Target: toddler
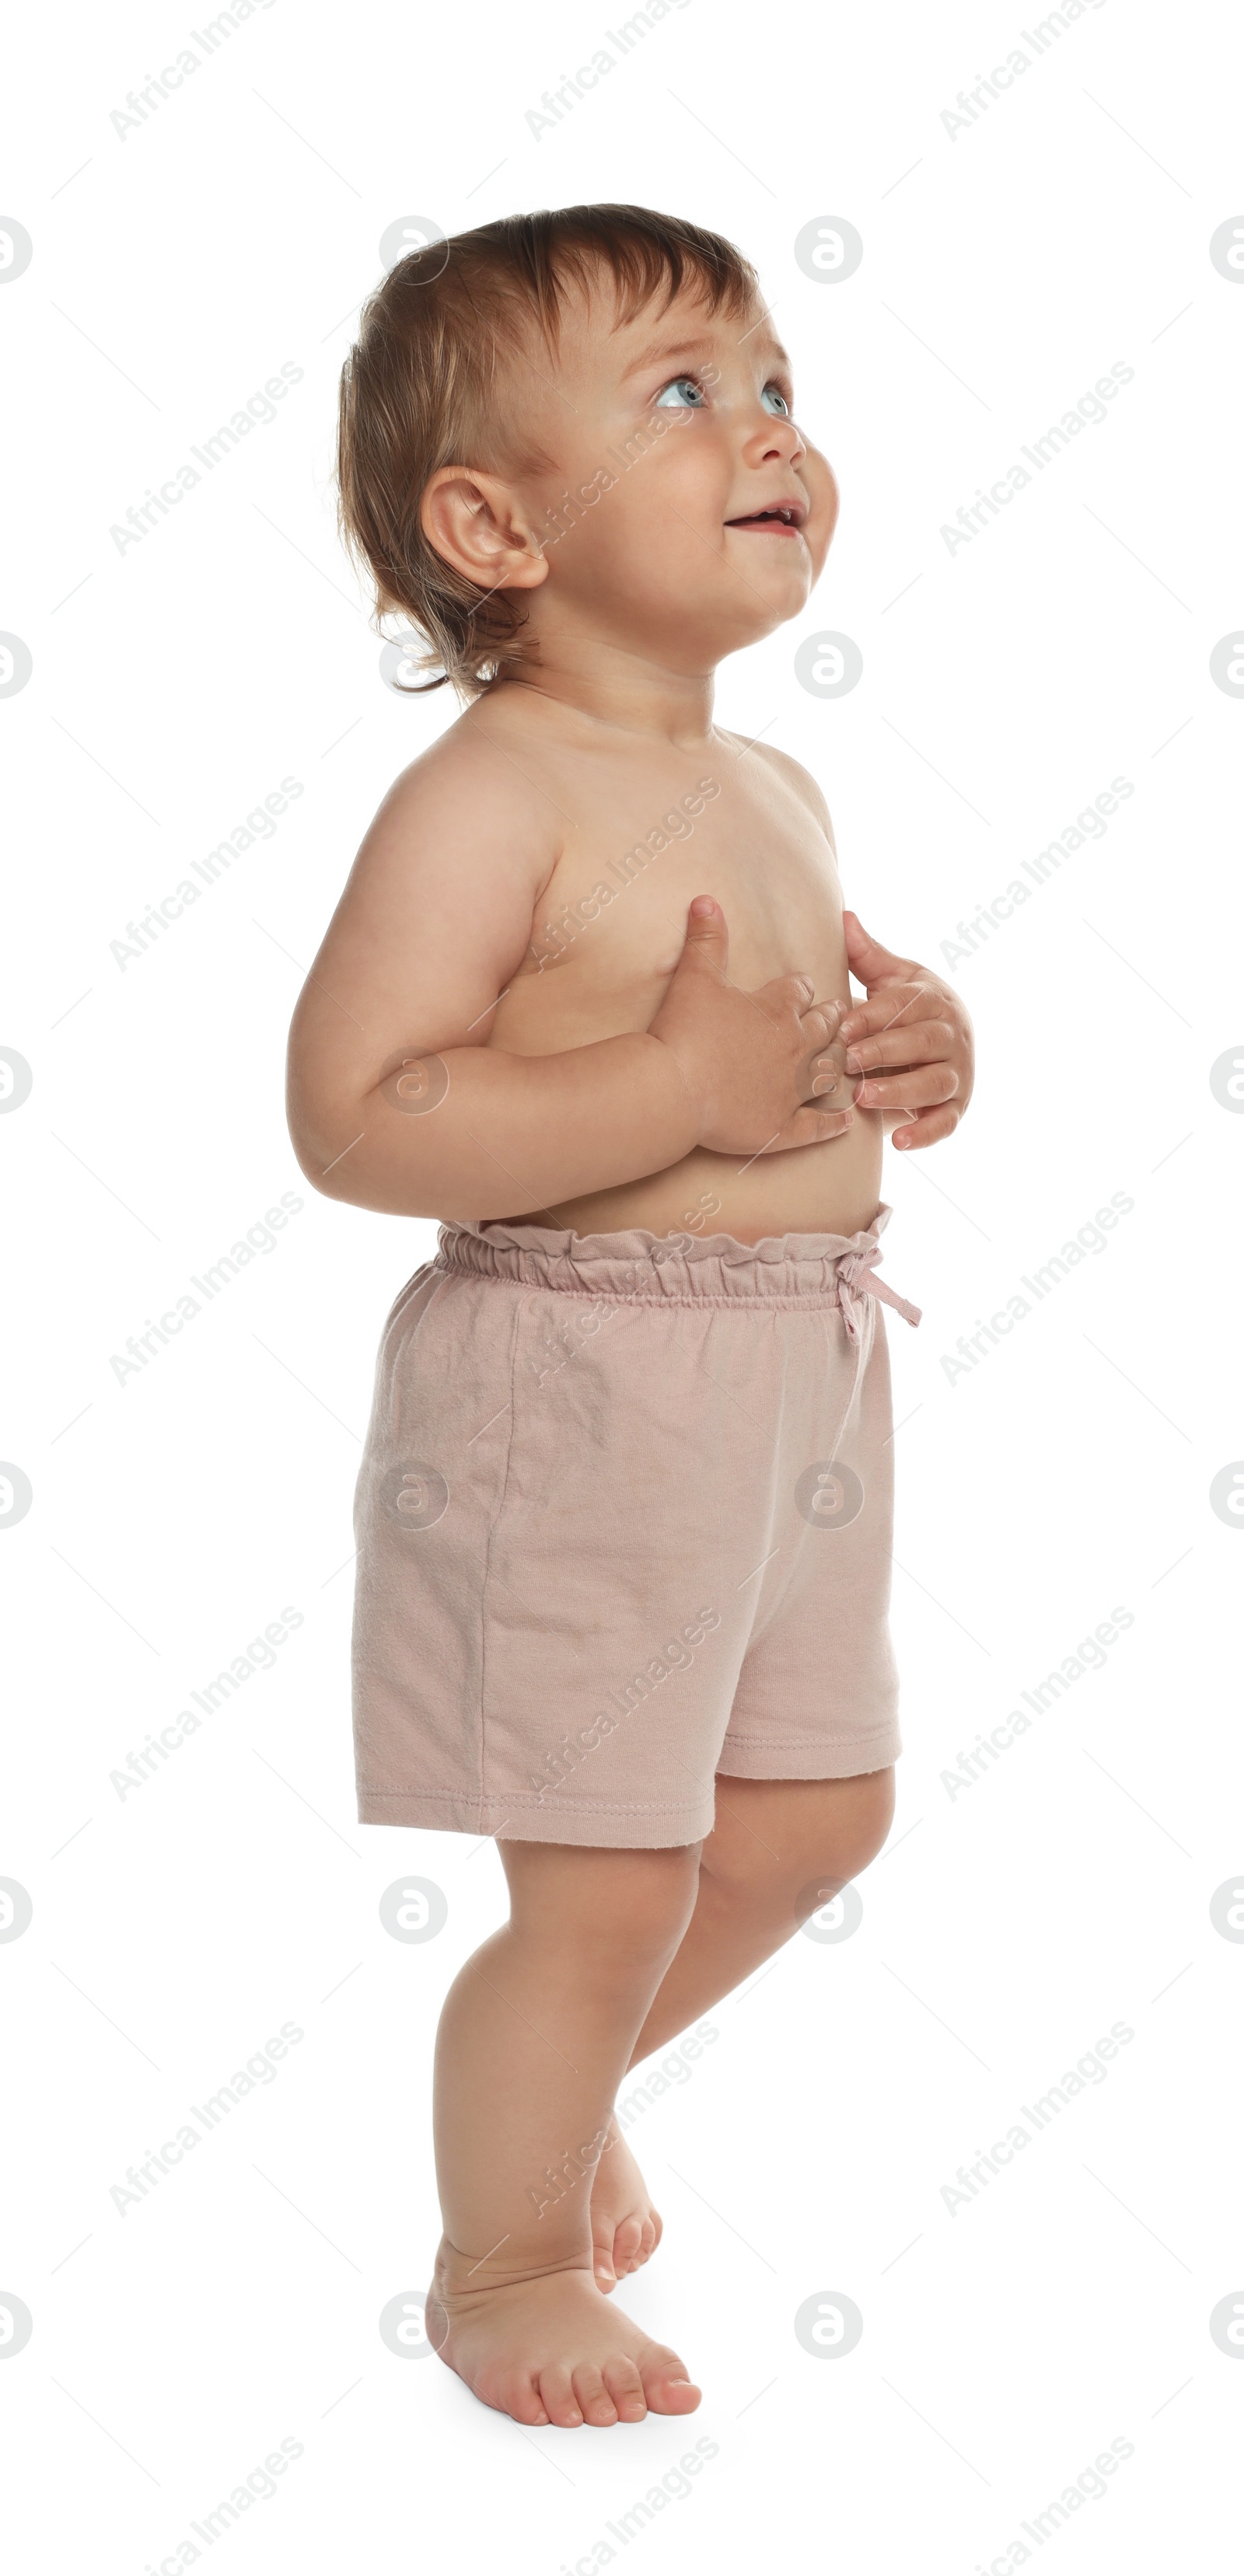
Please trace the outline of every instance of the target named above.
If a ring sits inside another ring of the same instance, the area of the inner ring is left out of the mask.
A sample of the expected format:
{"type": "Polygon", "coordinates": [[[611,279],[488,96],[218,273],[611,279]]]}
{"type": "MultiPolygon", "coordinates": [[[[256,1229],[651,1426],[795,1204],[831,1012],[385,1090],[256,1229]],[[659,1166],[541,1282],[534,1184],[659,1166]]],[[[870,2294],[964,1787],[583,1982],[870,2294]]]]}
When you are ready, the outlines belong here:
{"type": "Polygon", "coordinates": [[[881,1849],[892,1818],[898,1687],[889,1638],[892,1424],[882,1301],[919,1320],[878,1275],[884,1124],[908,1151],[950,1134],[971,1092],[971,1029],[953,991],[844,916],[829,812],[814,780],[764,735],[748,741],[713,723],[715,665],[804,612],[832,539],[839,500],[831,468],[797,423],[794,384],[750,264],[721,237],[641,208],[596,205],[502,220],[403,258],[369,299],[342,379],[338,459],[343,531],[388,611],[414,627],[431,687],[451,684],[465,711],[396,781],[371,824],[298,1004],[289,1045],[289,1125],[301,1169],[321,1192],[370,1209],[440,1219],[438,1254],[403,1287],[385,1323],[357,1495],[354,1714],[360,1820],[497,1838],[512,1910],[453,1983],[437,2037],[435,2135],[444,2230],[426,2311],[429,2338],[480,2399],[527,2425],[602,2426],[694,2410],[701,2394],[680,2357],[620,2310],[612,2293],[654,2253],[662,2226],[611,2110],[621,2080],[757,1968],[881,1849]]]}

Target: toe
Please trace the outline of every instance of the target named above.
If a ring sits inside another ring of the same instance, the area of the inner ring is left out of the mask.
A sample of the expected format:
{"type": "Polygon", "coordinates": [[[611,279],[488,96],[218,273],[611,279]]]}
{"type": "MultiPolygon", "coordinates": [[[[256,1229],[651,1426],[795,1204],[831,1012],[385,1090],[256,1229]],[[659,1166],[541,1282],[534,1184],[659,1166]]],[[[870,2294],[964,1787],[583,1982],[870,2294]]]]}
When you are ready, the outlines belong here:
{"type": "Polygon", "coordinates": [[[635,2362],[628,2357],[617,2356],[604,2364],[602,2375],[604,2384],[613,2402],[620,2420],[629,2423],[641,2421],[648,2411],[642,2376],[635,2362]]]}
{"type": "Polygon", "coordinates": [[[614,2257],[614,2230],[611,2220],[594,2218],[592,2223],[593,2245],[593,2272],[598,2287],[607,2292],[616,2287],[617,2273],[614,2257]]]}
{"type": "Polygon", "coordinates": [[[612,2426],[618,2419],[617,2409],[605,2386],[600,2368],[593,2364],[584,2364],[576,2367],[572,2375],[573,2390],[584,2419],[588,2424],[599,2427],[612,2426]]]}
{"type": "Polygon", "coordinates": [[[564,2364],[552,2364],[543,2368],[539,2374],[539,2393],[550,2422],[564,2430],[582,2425],[583,2415],[573,2388],[571,2373],[564,2364]]]}
{"type": "Polygon", "coordinates": [[[491,2383],[486,2375],[475,2384],[475,2392],[483,2401],[508,2414],[518,2423],[534,2427],[547,2425],[549,2417],[531,2372],[507,2372],[491,2383]]]}
{"type": "Polygon", "coordinates": [[[620,2275],[632,2271],[640,2260],[643,2234],[643,2223],[639,2214],[630,2214],[621,2221],[614,2235],[612,2257],[615,2274],[620,2275]]]}
{"type": "Polygon", "coordinates": [[[653,2346],[644,2354],[641,2370],[647,2404],[652,2411],[667,2414],[684,2414],[695,2410],[700,2403],[701,2391],[690,2381],[684,2365],[678,2356],[666,2347],[653,2346]]]}

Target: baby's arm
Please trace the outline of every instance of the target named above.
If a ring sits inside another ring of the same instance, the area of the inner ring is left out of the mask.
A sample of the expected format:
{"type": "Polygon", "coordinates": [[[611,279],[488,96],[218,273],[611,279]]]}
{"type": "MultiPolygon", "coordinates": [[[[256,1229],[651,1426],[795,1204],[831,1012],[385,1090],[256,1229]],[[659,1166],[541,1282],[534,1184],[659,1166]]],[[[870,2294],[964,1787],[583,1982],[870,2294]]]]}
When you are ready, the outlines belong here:
{"type": "Polygon", "coordinates": [[[288,1118],[296,1155],[308,1179],[325,1194],[391,1213],[465,1219],[529,1212],[670,1168],[701,1143],[719,1151],[772,1152],[843,1133],[852,1112],[807,1105],[818,1091],[848,1096],[835,1039],[838,1005],[814,1006],[812,981],[789,975],[746,995],[726,982],[727,927],[715,902],[689,920],[687,946],[650,1027],[544,1055],[520,1055],[487,1045],[492,1010],[528,951],[536,905],[557,858],[556,809],[517,769],[504,771],[458,732],[399,778],[368,833],[297,1006],[289,1041],[288,1118]],[[396,1094],[394,1071],[411,1058],[428,1066],[421,1108],[421,1076],[405,1077],[406,1106],[396,1094]]]}

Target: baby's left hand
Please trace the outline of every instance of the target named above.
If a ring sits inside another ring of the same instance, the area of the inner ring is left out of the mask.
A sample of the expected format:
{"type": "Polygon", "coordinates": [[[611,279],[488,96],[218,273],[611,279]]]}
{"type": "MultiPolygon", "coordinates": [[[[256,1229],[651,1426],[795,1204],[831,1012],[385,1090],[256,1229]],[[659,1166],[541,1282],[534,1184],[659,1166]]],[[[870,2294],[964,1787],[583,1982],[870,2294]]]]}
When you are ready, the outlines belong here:
{"type": "Polygon", "coordinates": [[[836,1035],[846,1046],[847,1073],[864,1076],[855,1095],[858,1105],[900,1113],[893,1140],[897,1147],[927,1146],[952,1134],[970,1099],[975,1069],[971,1021],[956,991],[933,972],[912,960],[895,956],[870,937],[852,912],[844,915],[849,966],[869,997],[846,1011],[836,1035]]]}

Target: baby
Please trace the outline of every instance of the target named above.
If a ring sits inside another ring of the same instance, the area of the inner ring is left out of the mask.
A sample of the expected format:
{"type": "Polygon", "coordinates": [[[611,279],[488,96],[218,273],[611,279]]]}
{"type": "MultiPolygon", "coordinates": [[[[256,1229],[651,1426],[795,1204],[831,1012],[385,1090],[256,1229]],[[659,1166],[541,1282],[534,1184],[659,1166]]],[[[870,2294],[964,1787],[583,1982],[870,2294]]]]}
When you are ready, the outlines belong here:
{"type": "Polygon", "coordinates": [[[341,524],[385,611],[402,611],[466,710],[397,780],[369,829],[295,1012],[289,1056],[289,1125],[301,1169],[321,1192],[374,1210],[442,1219],[437,1256],[402,1289],[385,1325],[356,1503],[355,1728],[360,1820],[497,1838],[511,1917],[465,1966],[447,1997],[437,2045],[435,2131],[444,2232],[426,2308],[429,2339],[481,2400],[527,2425],[602,2426],[694,2410],[701,2394],[679,2356],[618,2310],[609,2294],[653,2254],[662,2226],[612,2112],[622,2078],[748,1976],[878,1853],[892,1820],[897,1684],[888,1631],[892,1417],[880,1299],[919,1319],[877,1276],[883,1125],[909,1150],[951,1133],[971,1091],[971,1029],[953,991],[843,915],[829,813],[814,780],[781,750],[714,725],[714,666],[803,612],[830,546],[839,502],[831,467],[798,427],[792,376],[750,266],[723,238],[637,207],[595,206],[509,218],[403,258],[369,300],[341,381],[341,524]]]}

